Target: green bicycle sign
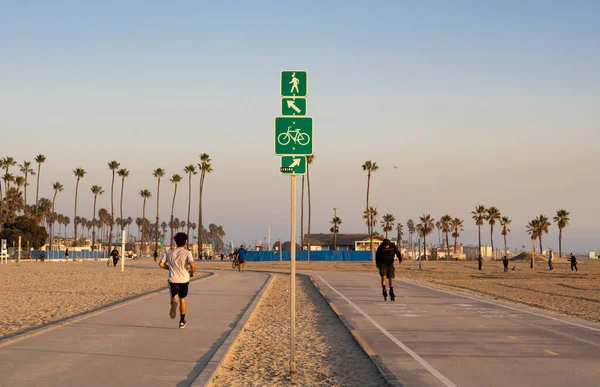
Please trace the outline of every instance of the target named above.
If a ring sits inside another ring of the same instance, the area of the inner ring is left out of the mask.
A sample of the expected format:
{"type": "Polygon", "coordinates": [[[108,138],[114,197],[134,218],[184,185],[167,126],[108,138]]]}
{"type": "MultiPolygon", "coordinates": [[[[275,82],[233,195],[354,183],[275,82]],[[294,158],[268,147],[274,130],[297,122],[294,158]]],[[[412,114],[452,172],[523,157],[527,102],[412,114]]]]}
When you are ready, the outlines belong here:
{"type": "Polygon", "coordinates": [[[312,139],[313,133],[313,121],[311,117],[275,117],[275,155],[313,155],[313,143],[312,139]]]}

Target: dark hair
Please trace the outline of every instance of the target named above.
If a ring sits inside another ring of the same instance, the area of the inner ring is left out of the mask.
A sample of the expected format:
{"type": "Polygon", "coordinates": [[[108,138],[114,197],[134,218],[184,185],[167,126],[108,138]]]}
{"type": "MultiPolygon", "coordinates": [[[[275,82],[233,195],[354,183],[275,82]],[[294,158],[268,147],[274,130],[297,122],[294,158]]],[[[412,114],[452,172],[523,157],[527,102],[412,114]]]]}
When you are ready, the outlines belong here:
{"type": "Polygon", "coordinates": [[[181,233],[177,233],[174,237],[177,247],[184,247],[188,239],[188,237],[186,233],[180,232],[181,233]]]}
{"type": "Polygon", "coordinates": [[[386,238],[387,239],[383,239],[382,243],[384,246],[392,244],[391,243],[391,241],[390,240],[386,238]]]}

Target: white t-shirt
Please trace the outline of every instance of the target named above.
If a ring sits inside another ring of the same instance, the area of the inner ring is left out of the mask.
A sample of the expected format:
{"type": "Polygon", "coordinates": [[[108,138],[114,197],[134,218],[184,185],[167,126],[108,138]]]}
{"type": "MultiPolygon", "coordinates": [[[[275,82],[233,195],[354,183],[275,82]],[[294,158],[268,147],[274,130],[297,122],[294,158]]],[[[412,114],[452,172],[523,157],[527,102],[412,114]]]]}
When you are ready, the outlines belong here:
{"type": "Polygon", "coordinates": [[[193,258],[192,253],[184,248],[179,247],[173,250],[169,250],[165,256],[164,255],[160,262],[166,262],[169,267],[168,279],[170,283],[188,283],[190,279],[189,273],[186,267],[189,263],[193,262],[193,258]]]}

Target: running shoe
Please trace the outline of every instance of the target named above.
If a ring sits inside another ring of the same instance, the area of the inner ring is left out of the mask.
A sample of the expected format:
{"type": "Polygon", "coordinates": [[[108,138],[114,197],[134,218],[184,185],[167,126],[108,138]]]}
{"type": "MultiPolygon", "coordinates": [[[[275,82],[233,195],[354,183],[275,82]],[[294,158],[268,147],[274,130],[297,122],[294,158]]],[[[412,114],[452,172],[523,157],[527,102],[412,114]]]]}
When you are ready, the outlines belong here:
{"type": "Polygon", "coordinates": [[[171,303],[169,316],[170,316],[171,319],[175,319],[176,315],[177,307],[177,303],[176,301],[172,301],[171,303]]]}
{"type": "Polygon", "coordinates": [[[186,327],[186,321],[180,321],[179,326],[180,329],[182,329],[186,327]]]}

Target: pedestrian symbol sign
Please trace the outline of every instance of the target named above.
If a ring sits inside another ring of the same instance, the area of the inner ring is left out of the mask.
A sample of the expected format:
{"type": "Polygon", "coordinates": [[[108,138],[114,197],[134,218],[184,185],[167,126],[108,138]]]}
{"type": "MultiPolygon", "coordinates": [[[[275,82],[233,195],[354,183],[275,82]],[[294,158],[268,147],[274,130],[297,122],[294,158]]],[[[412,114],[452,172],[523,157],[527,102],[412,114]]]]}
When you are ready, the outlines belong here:
{"type": "Polygon", "coordinates": [[[307,71],[298,71],[293,70],[289,71],[281,71],[281,97],[300,97],[304,98],[307,97],[307,71]]]}
{"type": "Polygon", "coordinates": [[[306,116],[306,99],[302,98],[282,98],[282,109],[281,111],[283,116],[306,116]]]}
{"type": "Polygon", "coordinates": [[[313,121],[311,117],[275,117],[275,155],[313,155],[313,121]]]}
{"type": "Polygon", "coordinates": [[[286,175],[297,174],[301,175],[306,174],[306,156],[282,156],[281,160],[281,164],[280,171],[281,173],[286,175]]]}

